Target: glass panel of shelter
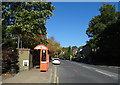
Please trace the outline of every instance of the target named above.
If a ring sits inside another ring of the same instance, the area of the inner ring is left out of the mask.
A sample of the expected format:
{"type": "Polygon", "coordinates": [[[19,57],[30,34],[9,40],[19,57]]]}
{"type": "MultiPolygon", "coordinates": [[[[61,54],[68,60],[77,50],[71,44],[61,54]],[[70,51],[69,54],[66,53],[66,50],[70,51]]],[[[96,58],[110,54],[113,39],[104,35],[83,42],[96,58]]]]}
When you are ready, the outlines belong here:
{"type": "Polygon", "coordinates": [[[42,50],[42,61],[46,61],[46,50],[42,50]]]}

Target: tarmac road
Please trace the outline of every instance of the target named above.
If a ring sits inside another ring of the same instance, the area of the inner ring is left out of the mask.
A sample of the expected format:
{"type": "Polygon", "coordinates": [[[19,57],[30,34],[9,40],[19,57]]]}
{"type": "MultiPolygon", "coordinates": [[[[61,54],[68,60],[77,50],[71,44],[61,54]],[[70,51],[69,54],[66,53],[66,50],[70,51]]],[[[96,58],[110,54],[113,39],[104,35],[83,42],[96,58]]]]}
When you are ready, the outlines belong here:
{"type": "Polygon", "coordinates": [[[58,83],[118,83],[118,70],[116,69],[111,69],[106,67],[102,67],[93,65],[91,65],[80,63],[70,61],[66,61],[62,60],[61,63],[61,65],[54,65],[54,69],[56,70],[57,82],[58,83]]]}

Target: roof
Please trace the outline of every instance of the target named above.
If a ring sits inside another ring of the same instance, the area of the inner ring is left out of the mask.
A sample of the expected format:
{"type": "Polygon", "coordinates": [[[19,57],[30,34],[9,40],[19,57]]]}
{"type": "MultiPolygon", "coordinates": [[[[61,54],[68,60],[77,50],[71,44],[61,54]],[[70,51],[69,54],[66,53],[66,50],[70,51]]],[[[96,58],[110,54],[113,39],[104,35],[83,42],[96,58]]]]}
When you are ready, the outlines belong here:
{"type": "Polygon", "coordinates": [[[17,48],[17,50],[22,51],[30,51],[30,49],[26,48],[17,48]]]}

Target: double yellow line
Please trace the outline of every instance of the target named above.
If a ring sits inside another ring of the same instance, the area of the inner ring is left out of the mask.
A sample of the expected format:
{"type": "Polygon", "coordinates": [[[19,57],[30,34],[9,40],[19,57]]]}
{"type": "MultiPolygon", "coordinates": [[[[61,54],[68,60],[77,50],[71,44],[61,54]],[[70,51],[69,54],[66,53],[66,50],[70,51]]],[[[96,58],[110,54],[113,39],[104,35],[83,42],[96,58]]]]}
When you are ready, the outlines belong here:
{"type": "Polygon", "coordinates": [[[58,85],[59,83],[59,77],[57,75],[57,68],[55,66],[54,77],[54,81],[55,85],[58,85]]]}

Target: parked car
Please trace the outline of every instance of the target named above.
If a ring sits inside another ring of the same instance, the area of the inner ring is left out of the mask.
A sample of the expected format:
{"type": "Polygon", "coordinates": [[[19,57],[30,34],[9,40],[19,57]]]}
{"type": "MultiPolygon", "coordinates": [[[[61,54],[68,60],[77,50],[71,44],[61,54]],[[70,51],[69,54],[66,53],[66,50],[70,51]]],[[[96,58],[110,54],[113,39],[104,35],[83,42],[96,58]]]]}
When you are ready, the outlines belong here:
{"type": "Polygon", "coordinates": [[[54,64],[59,64],[60,66],[60,62],[61,63],[59,58],[53,58],[55,59],[51,62],[54,64]]]}
{"type": "Polygon", "coordinates": [[[55,58],[51,58],[52,62],[54,59],[55,58]]]}
{"type": "Polygon", "coordinates": [[[80,58],[76,58],[76,61],[79,62],[80,60],[80,58]]]}

